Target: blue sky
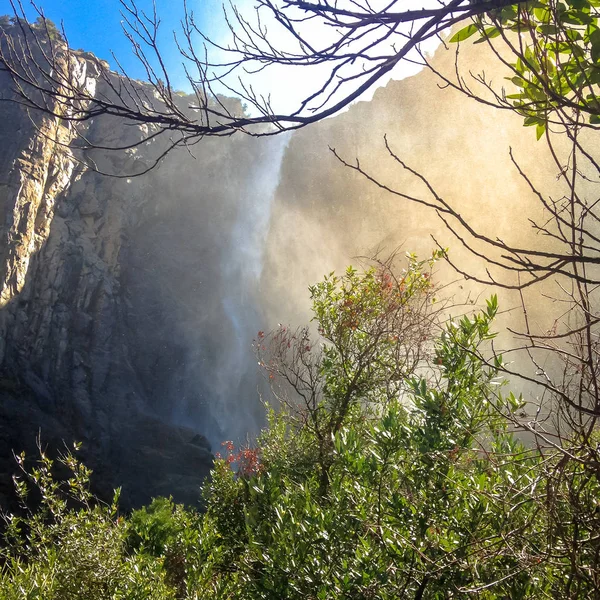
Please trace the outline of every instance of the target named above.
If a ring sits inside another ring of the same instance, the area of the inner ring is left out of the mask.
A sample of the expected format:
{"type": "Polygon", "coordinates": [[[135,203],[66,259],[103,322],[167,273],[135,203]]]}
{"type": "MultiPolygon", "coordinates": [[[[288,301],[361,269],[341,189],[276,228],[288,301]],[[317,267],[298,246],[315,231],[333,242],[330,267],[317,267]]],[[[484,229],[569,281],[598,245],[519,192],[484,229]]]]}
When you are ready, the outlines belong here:
{"type": "MultiPolygon", "coordinates": [[[[112,68],[116,67],[111,55],[111,51],[115,53],[131,76],[137,78],[145,78],[138,62],[132,55],[129,42],[124,36],[120,25],[122,18],[120,13],[122,9],[118,0],[39,0],[36,4],[43,10],[45,15],[58,25],[63,22],[71,47],[92,52],[100,58],[108,60],[112,68]]],[[[176,73],[181,71],[179,56],[172,42],[172,31],[178,28],[180,19],[183,13],[183,0],[156,0],[157,11],[161,19],[162,46],[170,68],[176,73]]],[[[187,3],[193,10],[197,21],[210,33],[217,36],[222,29],[222,0],[191,0],[187,3]]],[[[0,14],[13,14],[9,0],[0,0],[0,14]]],[[[23,6],[28,17],[34,21],[37,15],[29,2],[25,0],[23,6]]],[[[136,0],[137,7],[152,11],[151,0],[136,0]]],[[[180,77],[175,79],[177,85],[184,87],[185,83],[182,71],[180,77]]]]}
{"type": "MultiPolygon", "coordinates": [[[[122,9],[119,0],[35,0],[46,16],[57,24],[63,23],[71,47],[84,49],[109,62],[112,68],[116,70],[116,64],[111,55],[111,51],[117,55],[121,64],[130,76],[137,79],[145,79],[145,73],[138,61],[132,54],[130,44],[123,34],[121,27],[122,9]]],[[[244,81],[253,85],[255,90],[271,98],[274,112],[287,112],[295,110],[302,99],[316,84],[319,79],[325,79],[329,72],[327,64],[311,69],[301,68],[275,67],[251,77],[244,74],[244,81]]],[[[156,0],[157,13],[161,19],[161,36],[159,40],[163,57],[167,65],[171,82],[176,89],[191,91],[181,64],[181,58],[173,42],[173,30],[177,30],[183,13],[183,0],[156,0]]],[[[229,42],[228,31],[223,14],[223,0],[188,0],[188,10],[194,11],[196,24],[212,38],[225,45],[229,42]]],[[[233,0],[243,13],[253,19],[254,0],[233,0]]],[[[394,70],[393,77],[398,79],[418,71],[417,67],[400,65],[394,70]]],[[[271,27],[269,31],[274,45],[287,43],[280,33],[282,28],[271,27]]],[[[28,19],[34,20],[37,16],[29,0],[22,0],[28,19]]],[[[0,0],[0,14],[13,14],[9,0],[0,0]]],[[[139,9],[152,10],[152,0],[135,0],[139,9]]],[[[360,99],[367,99],[373,94],[373,88],[360,99]]],[[[316,36],[321,42],[325,39],[319,31],[316,36]]],[[[229,83],[234,86],[238,85],[237,79],[229,83]]],[[[379,83],[383,86],[391,76],[379,83]]],[[[412,0],[422,3],[428,0],[412,0]]],[[[383,2],[387,4],[387,0],[373,0],[383,2]]],[[[223,88],[224,93],[231,95],[223,88]]]]}

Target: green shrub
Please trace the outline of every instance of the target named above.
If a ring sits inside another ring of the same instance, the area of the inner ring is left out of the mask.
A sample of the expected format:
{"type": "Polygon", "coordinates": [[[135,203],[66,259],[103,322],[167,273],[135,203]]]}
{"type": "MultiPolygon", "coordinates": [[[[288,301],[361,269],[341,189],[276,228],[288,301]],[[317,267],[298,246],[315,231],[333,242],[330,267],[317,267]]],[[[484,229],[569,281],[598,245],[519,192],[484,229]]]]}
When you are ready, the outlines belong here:
{"type": "Polygon", "coordinates": [[[197,551],[199,531],[199,515],[191,510],[186,510],[182,505],[175,505],[170,498],[155,498],[148,507],[144,507],[132,513],[127,523],[127,544],[128,552],[133,555],[140,554],[158,558],[162,558],[165,580],[176,592],[178,597],[184,597],[186,592],[186,579],[188,567],[193,568],[197,551]]]}
{"type": "Polygon", "coordinates": [[[105,505],[95,499],[89,491],[89,471],[68,452],[58,460],[72,475],[65,481],[60,481],[53,474],[53,461],[41,451],[38,464],[30,469],[26,468],[24,455],[19,458],[24,478],[16,481],[17,491],[25,507],[30,486],[36,490],[40,498],[39,507],[23,516],[5,515],[7,527],[0,553],[2,568],[0,575],[0,600],[104,600],[108,598],[116,600],[164,600],[175,596],[166,584],[161,559],[138,553],[127,554],[125,541],[127,532],[126,521],[117,514],[118,492],[111,505],[105,505]]]}
{"type": "MultiPolygon", "coordinates": [[[[284,403],[282,410],[269,412],[269,427],[260,435],[258,448],[237,449],[229,441],[204,487],[205,513],[198,514],[161,497],[125,518],[117,513],[118,493],[110,506],[97,501],[89,492],[90,472],[69,453],[59,459],[71,477],[59,481],[53,474],[53,463],[44,453],[32,469],[19,457],[23,477],[15,482],[24,507],[32,486],[42,501],[24,516],[6,516],[7,527],[0,553],[0,600],[205,600],[471,599],[487,600],[564,598],[582,600],[600,597],[600,527],[597,430],[563,436],[563,444],[527,448],[510,431],[522,409],[522,400],[500,394],[502,358],[489,353],[492,322],[498,309],[494,296],[483,311],[446,323],[437,336],[430,336],[419,352],[420,360],[407,370],[398,323],[399,311],[414,310],[423,299],[431,302],[429,277],[418,276],[419,292],[403,305],[387,279],[370,270],[363,276],[350,270],[344,279],[329,278],[324,286],[312,288],[317,318],[326,349],[292,333],[259,336],[264,359],[274,347],[276,360],[264,363],[273,379],[294,373],[313,376],[314,403],[284,403]],[[359,366],[367,353],[378,364],[359,366]]],[[[296,383],[290,389],[305,394],[310,386],[296,383]]],[[[424,333],[420,318],[407,320],[424,333]]]]}

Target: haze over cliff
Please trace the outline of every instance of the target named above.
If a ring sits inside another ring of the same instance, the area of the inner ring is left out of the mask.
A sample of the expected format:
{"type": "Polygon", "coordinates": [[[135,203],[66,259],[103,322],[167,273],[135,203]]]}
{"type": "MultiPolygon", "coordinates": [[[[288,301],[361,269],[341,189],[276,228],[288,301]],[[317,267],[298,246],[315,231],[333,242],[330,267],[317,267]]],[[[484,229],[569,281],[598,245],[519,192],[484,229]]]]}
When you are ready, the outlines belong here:
{"type": "MultiPolygon", "coordinates": [[[[286,137],[209,139],[195,146],[193,158],[181,148],[170,153],[156,170],[136,178],[110,178],[82,168],[73,147],[74,133],[68,122],[32,113],[15,104],[2,103],[0,123],[0,287],[0,473],[10,473],[12,449],[31,448],[39,431],[44,442],[59,445],[61,440],[82,440],[85,461],[94,469],[99,487],[106,490],[122,484],[126,504],[139,504],[153,495],[173,494],[176,500],[193,502],[211,465],[211,449],[225,439],[242,440],[259,432],[264,415],[259,392],[265,391],[250,345],[256,332],[281,322],[304,323],[309,318],[307,287],[325,275],[381,248],[390,251],[399,246],[424,256],[434,247],[430,235],[449,245],[458,262],[470,260],[432,212],[386,193],[340,164],[328,148],[333,147],[350,162],[360,156],[362,166],[394,188],[421,195],[424,187],[391,159],[384,146],[385,133],[394,151],[424,175],[475,224],[509,241],[533,235],[525,219],[513,219],[514,214],[538,214],[532,193],[509,160],[509,145],[523,168],[546,187],[558,184],[544,145],[535,145],[534,136],[518,117],[471,102],[452,89],[441,89],[434,74],[425,71],[378,91],[372,101],[357,104],[343,114],[286,137]]],[[[102,117],[89,125],[86,135],[93,143],[128,143],[142,132],[102,117]]],[[[143,147],[136,152],[95,155],[96,163],[124,175],[147,160],[143,147]]],[[[95,59],[80,54],[73,75],[85,85],[98,87],[95,59]]],[[[452,56],[441,51],[436,59],[439,68],[452,69],[452,56]]],[[[7,477],[0,482],[0,495],[9,493],[7,477]]],[[[517,301],[506,295],[505,307],[517,301]]]]}

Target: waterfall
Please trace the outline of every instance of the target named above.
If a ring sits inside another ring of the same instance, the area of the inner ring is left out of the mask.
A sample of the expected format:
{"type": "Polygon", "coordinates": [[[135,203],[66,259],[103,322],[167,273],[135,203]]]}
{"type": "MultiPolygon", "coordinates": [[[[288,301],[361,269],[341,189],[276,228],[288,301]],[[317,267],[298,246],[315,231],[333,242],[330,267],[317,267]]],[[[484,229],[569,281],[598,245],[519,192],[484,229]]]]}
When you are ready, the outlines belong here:
{"type": "Polygon", "coordinates": [[[221,339],[211,340],[210,348],[211,358],[202,358],[207,341],[198,339],[197,343],[204,346],[189,356],[188,372],[193,374],[185,387],[190,390],[185,399],[175,410],[174,421],[194,426],[206,436],[216,451],[224,439],[232,439],[238,444],[256,436],[264,422],[264,412],[260,399],[259,389],[262,381],[252,349],[252,341],[258,330],[265,326],[260,320],[261,291],[259,287],[264,262],[265,244],[270,226],[272,205],[279,182],[281,166],[291,136],[289,134],[254,140],[249,146],[254,154],[249,159],[252,169],[243,186],[234,190],[235,197],[227,199],[235,211],[231,225],[221,232],[219,255],[218,284],[220,322],[213,327],[212,335],[221,339]],[[201,407],[189,405],[200,402],[201,407]]]}

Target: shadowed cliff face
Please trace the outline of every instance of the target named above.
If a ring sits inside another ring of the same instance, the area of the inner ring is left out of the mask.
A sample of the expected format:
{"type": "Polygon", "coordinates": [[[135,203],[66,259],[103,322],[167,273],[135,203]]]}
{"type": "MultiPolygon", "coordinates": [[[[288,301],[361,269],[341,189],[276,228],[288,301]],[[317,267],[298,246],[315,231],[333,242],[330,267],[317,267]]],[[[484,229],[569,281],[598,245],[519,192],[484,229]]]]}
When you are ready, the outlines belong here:
{"type": "MultiPolygon", "coordinates": [[[[548,243],[533,237],[524,215],[539,217],[539,207],[508,158],[509,145],[522,166],[547,191],[558,184],[545,145],[535,144],[533,132],[523,128],[519,117],[488,109],[449,90],[441,90],[432,74],[424,72],[376,92],[373,102],[357,104],[346,113],[290,136],[259,140],[243,137],[207,140],[195,147],[193,159],[184,151],[171,152],[158,169],[136,179],[116,179],[82,171],[68,145],[74,133],[66,127],[41,116],[33,124],[18,105],[1,104],[0,211],[2,220],[0,256],[2,307],[0,311],[0,474],[11,471],[10,450],[31,449],[39,429],[43,440],[58,446],[61,439],[83,441],[83,458],[95,469],[97,486],[105,492],[121,484],[126,505],[140,504],[154,495],[173,494],[177,501],[194,502],[212,463],[208,440],[215,446],[225,439],[241,441],[256,434],[264,419],[258,393],[263,385],[250,346],[255,332],[281,322],[304,323],[309,317],[307,287],[328,273],[380,248],[390,251],[400,245],[425,257],[434,246],[430,234],[449,247],[457,263],[478,268],[431,211],[392,196],[342,166],[327,149],[330,145],[349,161],[359,156],[362,165],[387,184],[409,194],[422,195],[425,189],[387,155],[382,135],[386,134],[394,151],[422,174],[474,224],[508,241],[526,239],[532,244],[548,243]],[[45,131],[57,132],[64,146],[55,145],[45,131]]],[[[91,124],[86,134],[93,141],[129,143],[140,136],[140,129],[102,118],[91,124]]],[[[128,174],[162,148],[159,143],[127,154],[93,156],[98,164],[128,174]]],[[[82,59],[77,77],[93,85],[93,64],[82,59]]],[[[551,313],[538,301],[535,315],[542,323],[551,313]]],[[[441,68],[452,69],[452,55],[436,57],[441,68]]],[[[7,477],[0,480],[0,499],[9,492],[7,477]]],[[[500,301],[507,308],[516,304],[516,298],[506,294],[500,301]]],[[[463,281],[460,295],[475,288],[463,281]]],[[[452,274],[442,270],[439,277],[449,280],[452,274]]]]}
{"type": "MultiPolygon", "coordinates": [[[[278,181],[279,167],[287,140],[280,137],[262,140],[243,138],[229,141],[211,140],[195,154],[195,162],[179,154],[172,154],[160,168],[146,178],[147,191],[136,221],[127,234],[127,247],[122,256],[122,281],[126,289],[126,315],[136,371],[144,374],[143,383],[147,402],[167,420],[194,427],[201,431],[216,445],[227,438],[241,441],[257,433],[263,419],[257,393],[259,382],[250,342],[259,328],[257,286],[262,270],[264,238],[269,225],[270,207],[278,181]]],[[[140,184],[135,180],[128,185],[135,187],[140,184]]]]}
{"type": "MultiPolygon", "coordinates": [[[[1,169],[0,206],[2,213],[0,344],[0,473],[0,496],[10,493],[11,450],[35,452],[35,440],[40,429],[42,442],[55,447],[72,440],[83,441],[83,458],[95,471],[95,480],[102,493],[122,485],[125,506],[139,504],[152,496],[173,494],[176,500],[194,503],[199,497],[199,486],[213,464],[209,443],[256,433],[263,420],[250,344],[256,325],[256,288],[262,257],[262,243],[286,139],[209,141],[198,150],[194,161],[184,152],[171,154],[157,171],[136,179],[104,177],[81,168],[69,146],[74,132],[44,116],[32,122],[19,106],[3,104],[1,169]]],[[[90,123],[85,135],[94,142],[127,144],[141,135],[140,129],[107,119],[90,123]]],[[[100,169],[110,165],[116,173],[129,173],[149,159],[141,152],[120,155],[94,155],[100,169]]],[[[162,151],[159,144],[147,149],[148,154],[162,151]]]]}

